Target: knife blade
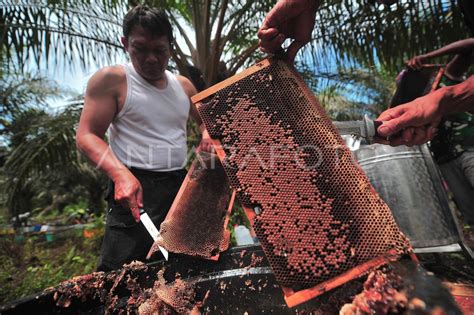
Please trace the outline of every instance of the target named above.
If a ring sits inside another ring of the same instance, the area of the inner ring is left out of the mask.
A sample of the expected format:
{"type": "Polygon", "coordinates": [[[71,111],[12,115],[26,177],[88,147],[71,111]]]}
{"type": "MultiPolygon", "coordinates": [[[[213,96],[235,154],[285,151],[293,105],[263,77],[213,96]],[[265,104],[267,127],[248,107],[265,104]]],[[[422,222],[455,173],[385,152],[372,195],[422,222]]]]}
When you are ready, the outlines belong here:
{"type": "MultiPolygon", "coordinates": [[[[139,209],[140,213],[140,220],[143,224],[154,241],[155,242],[160,238],[160,234],[154,223],[152,221],[148,214],[147,214],[143,208],[139,209]]],[[[169,254],[167,250],[163,247],[158,245],[160,251],[163,255],[166,260],[168,260],[169,254]]]]}
{"type": "Polygon", "coordinates": [[[377,135],[377,128],[383,123],[379,121],[375,121],[371,119],[366,115],[365,115],[362,121],[335,121],[333,122],[335,126],[338,130],[340,134],[344,136],[347,146],[353,151],[357,150],[360,146],[361,138],[363,138],[370,144],[374,143],[374,139],[377,135]]]}

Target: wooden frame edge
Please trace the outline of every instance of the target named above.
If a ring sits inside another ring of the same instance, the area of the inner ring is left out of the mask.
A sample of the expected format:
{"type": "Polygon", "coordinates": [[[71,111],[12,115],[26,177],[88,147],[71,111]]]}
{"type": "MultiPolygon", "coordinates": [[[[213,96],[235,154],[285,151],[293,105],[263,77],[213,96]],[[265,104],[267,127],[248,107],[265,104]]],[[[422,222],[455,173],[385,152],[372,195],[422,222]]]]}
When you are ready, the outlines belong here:
{"type": "Polygon", "coordinates": [[[395,252],[395,250],[391,250],[386,254],[376,258],[357,266],[343,273],[339,276],[318,284],[311,288],[294,292],[291,288],[286,288],[286,290],[289,294],[285,294],[284,298],[289,308],[291,308],[308,301],[324,293],[342,285],[363,275],[363,274],[371,271],[398,258],[400,255],[395,252]]]}
{"type": "Polygon", "coordinates": [[[260,70],[269,66],[270,64],[270,59],[267,58],[259,62],[237,74],[221,82],[216,84],[201,92],[191,97],[191,102],[196,103],[224,88],[260,70]]]}

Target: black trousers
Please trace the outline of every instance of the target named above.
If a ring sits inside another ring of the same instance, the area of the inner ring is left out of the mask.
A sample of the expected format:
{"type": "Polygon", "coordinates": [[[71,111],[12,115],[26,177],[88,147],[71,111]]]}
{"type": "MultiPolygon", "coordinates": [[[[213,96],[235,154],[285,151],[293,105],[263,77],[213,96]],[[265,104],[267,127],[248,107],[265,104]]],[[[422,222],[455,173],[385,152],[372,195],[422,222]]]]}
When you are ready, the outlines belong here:
{"type": "MultiPolygon", "coordinates": [[[[107,271],[121,268],[125,263],[129,263],[134,260],[145,261],[146,256],[153,242],[153,240],[141,222],[137,223],[131,213],[130,209],[123,207],[114,201],[114,183],[110,180],[106,199],[108,204],[105,232],[98,264],[97,271],[107,271]]],[[[167,172],[155,172],[132,168],[131,171],[141,184],[143,189],[143,204],[144,208],[158,229],[160,225],[164,220],[187,173],[185,169],[167,172]]]]}

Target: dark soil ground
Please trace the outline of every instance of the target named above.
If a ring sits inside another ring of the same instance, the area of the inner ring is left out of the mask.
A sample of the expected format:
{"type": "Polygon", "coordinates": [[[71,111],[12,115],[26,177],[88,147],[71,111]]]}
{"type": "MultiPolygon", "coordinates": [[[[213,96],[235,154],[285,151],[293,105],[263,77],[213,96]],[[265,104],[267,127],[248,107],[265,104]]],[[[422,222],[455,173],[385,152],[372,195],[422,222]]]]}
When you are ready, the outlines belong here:
{"type": "MultiPolygon", "coordinates": [[[[448,254],[444,254],[418,255],[421,263],[426,269],[432,272],[443,281],[464,284],[474,285],[474,260],[468,258],[462,253],[452,253],[448,254]]],[[[465,240],[465,244],[474,250],[474,227],[469,228],[464,228],[463,233],[465,240]]]]}

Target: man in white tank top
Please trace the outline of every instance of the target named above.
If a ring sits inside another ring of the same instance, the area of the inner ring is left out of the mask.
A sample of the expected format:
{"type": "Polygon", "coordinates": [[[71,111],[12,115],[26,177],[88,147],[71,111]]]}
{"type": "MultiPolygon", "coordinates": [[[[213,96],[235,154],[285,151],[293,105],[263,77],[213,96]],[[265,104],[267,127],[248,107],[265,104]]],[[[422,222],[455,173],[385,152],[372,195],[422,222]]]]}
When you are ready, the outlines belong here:
{"type": "Polygon", "coordinates": [[[144,208],[158,227],[164,219],[186,173],[184,167],[187,154],[186,145],[186,124],[189,114],[197,121],[203,134],[201,149],[208,151],[211,147],[211,142],[190,99],[197,91],[187,78],[174,75],[167,70],[172,40],[172,29],[164,11],[138,6],[129,11],[123,20],[123,36],[121,41],[131,60],[131,64],[101,68],[90,78],[85,95],[85,101],[76,136],[77,148],[110,178],[109,188],[107,222],[98,270],[107,270],[116,269],[133,260],[143,260],[151,246],[152,240],[139,220],[139,209],[144,208]],[[104,140],[107,130],[110,146],[104,140]]]}

